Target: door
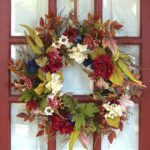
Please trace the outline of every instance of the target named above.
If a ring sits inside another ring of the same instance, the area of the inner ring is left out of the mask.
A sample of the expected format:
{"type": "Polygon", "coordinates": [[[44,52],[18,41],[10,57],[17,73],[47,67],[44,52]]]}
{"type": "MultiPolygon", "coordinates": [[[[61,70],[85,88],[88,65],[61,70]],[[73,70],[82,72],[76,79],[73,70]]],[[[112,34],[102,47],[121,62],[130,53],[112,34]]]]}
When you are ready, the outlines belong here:
{"type": "MultiPolygon", "coordinates": [[[[150,148],[149,140],[150,136],[149,131],[150,124],[149,117],[150,110],[149,107],[150,103],[149,99],[150,95],[149,91],[150,89],[150,82],[149,78],[150,74],[149,67],[150,69],[150,54],[149,47],[150,39],[149,41],[150,29],[149,31],[150,23],[149,19],[150,15],[149,8],[150,4],[149,0],[99,0],[27,0],[0,0],[0,36],[1,34],[0,43],[0,92],[1,90],[0,99],[0,115],[1,119],[0,124],[0,150],[57,150],[62,149],[59,138],[61,138],[61,135],[56,135],[56,140],[52,140],[47,145],[46,141],[46,137],[39,138],[33,137],[37,130],[37,122],[31,125],[24,124],[18,120],[15,116],[19,109],[23,109],[23,104],[17,103],[17,94],[11,88],[9,82],[13,76],[7,71],[7,65],[9,58],[17,58],[16,50],[18,50],[20,45],[25,47],[24,42],[23,32],[19,25],[20,24],[27,24],[33,27],[37,25],[37,20],[51,9],[56,14],[62,11],[65,16],[71,9],[74,9],[79,20],[83,20],[87,15],[88,12],[95,13],[93,12],[99,13],[104,20],[109,19],[116,19],[126,27],[117,35],[117,40],[119,41],[120,47],[125,50],[132,49],[131,53],[137,56],[135,60],[144,68],[141,72],[143,82],[148,86],[141,99],[142,101],[140,105],[135,107],[130,113],[136,113],[134,119],[131,114],[129,123],[116,141],[111,145],[108,144],[105,137],[97,140],[96,146],[94,140],[98,138],[94,135],[89,149],[94,150],[121,150],[132,150],[146,150],[150,148]]],[[[84,87],[88,88],[84,91],[81,87],[78,92],[80,85],[78,85],[71,90],[77,95],[86,95],[90,90],[90,82],[86,77],[84,82],[89,84],[84,87]]],[[[81,69],[77,67],[72,69],[72,71],[78,70],[79,74],[82,74],[81,69]]],[[[76,143],[75,150],[82,149],[80,144],[76,143]]],[[[65,76],[69,77],[69,73],[66,69],[65,76]]],[[[80,98],[86,99],[86,96],[80,96],[80,98]]],[[[62,148],[67,150],[67,144],[62,148]]],[[[66,82],[66,88],[69,83],[66,82]]],[[[64,90],[67,91],[69,87],[64,90]]]]}

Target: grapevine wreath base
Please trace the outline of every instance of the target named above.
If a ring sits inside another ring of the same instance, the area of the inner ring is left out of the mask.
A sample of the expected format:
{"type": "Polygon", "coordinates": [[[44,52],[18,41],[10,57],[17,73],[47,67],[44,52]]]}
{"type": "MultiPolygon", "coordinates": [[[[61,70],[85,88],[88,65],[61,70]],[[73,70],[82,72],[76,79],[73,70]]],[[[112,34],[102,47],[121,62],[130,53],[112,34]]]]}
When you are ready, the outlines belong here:
{"type": "Polygon", "coordinates": [[[87,148],[89,142],[88,137],[93,134],[102,135],[108,135],[108,139],[111,144],[116,137],[116,129],[123,130],[123,125],[127,118],[129,108],[134,106],[134,104],[140,102],[136,99],[141,96],[143,87],[142,83],[139,79],[140,75],[135,73],[136,66],[134,64],[129,53],[123,52],[119,49],[115,36],[116,31],[119,31],[123,26],[116,21],[107,20],[106,22],[102,22],[98,15],[94,15],[88,14],[88,18],[81,23],[76,18],[71,12],[68,17],[54,16],[53,12],[45,16],[45,21],[42,17],[40,20],[39,26],[34,29],[26,25],[22,25],[26,30],[25,32],[27,47],[18,52],[18,60],[10,60],[8,66],[9,70],[19,77],[11,84],[15,90],[20,91],[19,101],[26,103],[26,112],[22,112],[17,115],[25,121],[32,122],[35,118],[40,117],[40,121],[38,125],[39,131],[36,136],[41,136],[46,133],[50,140],[58,131],[61,134],[70,135],[69,141],[69,150],[72,150],[74,142],[78,139],[85,148],[87,148]],[[62,93],[63,81],[63,68],[74,64],[75,63],[80,64],[94,84],[94,90],[89,96],[90,102],[81,102],[70,93],[62,93]]]}

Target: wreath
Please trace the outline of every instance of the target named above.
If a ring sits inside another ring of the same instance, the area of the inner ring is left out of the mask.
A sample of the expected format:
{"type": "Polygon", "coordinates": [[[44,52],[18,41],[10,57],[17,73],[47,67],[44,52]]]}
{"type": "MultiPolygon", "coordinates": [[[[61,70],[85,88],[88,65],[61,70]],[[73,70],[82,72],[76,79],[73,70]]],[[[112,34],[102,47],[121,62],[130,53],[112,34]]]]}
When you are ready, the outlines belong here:
{"type": "Polygon", "coordinates": [[[87,148],[88,142],[88,136],[93,134],[102,135],[100,134],[108,135],[108,139],[111,144],[116,137],[116,129],[123,130],[123,124],[127,119],[128,109],[140,101],[136,99],[141,96],[143,88],[145,87],[139,79],[140,75],[135,73],[136,66],[133,62],[130,54],[126,52],[121,51],[118,46],[114,34],[124,26],[116,21],[107,20],[104,24],[96,13],[95,15],[88,14],[88,18],[82,22],[79,22],[72,12],[66,17],[56,16],[52,13],[49,13],[49,15],[45,15],[45,20],[41,17],[39,26],[33,29],[26,25],[20,25],[26,29],[25,33],[26,41],[28,47],[18,51],[18,60],[9,60],[8,67],[18,78],[12,83],[13,89],[20,91],[19,101],[26,103],[26,112],[20,112],[17,116],[27,121],[31,122],[40,116],[40,121],[38,125],[39,131],[36,136],[40,136],[46,133],[50,139],[56,132],[63,134],[70,135],[69,149],[72,150],[74,142],[78,139],[85,148],[87,148]],[[94,84],[93,93],[90,94],[87,102],[81,102],[74,96],[70,93],[62,93],[63,82],[64,80],[62,70],[66,67],[74,64],[75,63],[80,64],[94,84]]]}

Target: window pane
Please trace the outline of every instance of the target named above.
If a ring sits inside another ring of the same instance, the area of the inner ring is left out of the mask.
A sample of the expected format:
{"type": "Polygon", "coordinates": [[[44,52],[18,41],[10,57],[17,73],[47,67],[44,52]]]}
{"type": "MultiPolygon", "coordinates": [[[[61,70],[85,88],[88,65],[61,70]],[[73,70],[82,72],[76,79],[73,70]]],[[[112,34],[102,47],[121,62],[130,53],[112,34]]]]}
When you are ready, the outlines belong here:
{"type": "MultiPolygon", "coordinates": [[[[67,142],[65,141],[69,139],[69,136],[66,136],[65,134],[65,136],[58,133],[57,132],[56,139],[56,150],[69,150],[69,142],[65,143],[67,142]]],[[[76,141],[73,147],[74,147],[73,150],[86,150],[81,144],[79,141],[76,141]]],[[[93,150],[93,137],[90,137],[89,140],[88,150],[93,150]]]]}
{"type": "MultiPolygon", "coordinates": [[[[126,121],[128,122],[125,122],[123,131],[121,133],[118,129],[117,132],[117,139],[114,140],[112,144],[109,144],[107,137],[108,136],[104,136],[102,139],[102,150],[120,150],[120,146],[121,148],[121,150],[138,150],[139,132],[139,105],[137,104],[132,108],[130,108],[128,116],[129,120],[126,121]]],[[[140,51],[139,46],[135,45],[121,45],[120,48],[123,51],[125,51],[132,55],[132,58],[135,64],[139,65],[139,57],[140,51]]]]}
{"type": "Polygon", "coordinates": [[[22,24],[26,24],[32,27],[36,27],[38,24],[40,17],[41,17],[48,13],[48,0],[11,0],[11,35],[14,36],[20,36],[24,35],[24,29],[19,25],[22,24]]]}
{"type": "Polygon", "coordinates": [[[70,11],[74,9],[74,1],[72,0],[57,0],[57,14],[59,14],[59,13],[63,16],[68,15],[70,11]]]}
{"type": "Polygon", "coordinates": [[[108,19],[116,20],[123,24],[124,25],[124,29],[117,33],[117,36],[128,36],[130,37],[135,36],[139,36],[140,34],[140,0],[103,0],[103,19],[104,21],[108,19]]]}
{"type": "Polygon", "coordinates": [[[38,131],[38,124],[37,126],[38,121],[37,120],[32,123],[22,121],[21,119],[16,117],[17,114],[21,112],[25,109],[24,104],[20,104],[14,103],[11,106],[11,150],[47,150],[47,138],[46,136],[36,137],[36,135],[38,131]]]}
{"type": "Polygon", "coordinates": [[[92,93],[93,85],[92,81],[90,79],[87,74],[83,71],[81,65],[75,64],[73,66],[64,68],[63,72],[64,76],[64,80],[63,93],[71,92],[72,93],[76,95],[85,95],[85,94],[87,95],[92,93]]]}
{"type": "Polygon", "coordinates": [[[78,17],[80,21],[82,21],[87,18],[88,13],[94,14],[94,0],[88,0],[88,3],[87,0],[78,0],[78,17]]]}

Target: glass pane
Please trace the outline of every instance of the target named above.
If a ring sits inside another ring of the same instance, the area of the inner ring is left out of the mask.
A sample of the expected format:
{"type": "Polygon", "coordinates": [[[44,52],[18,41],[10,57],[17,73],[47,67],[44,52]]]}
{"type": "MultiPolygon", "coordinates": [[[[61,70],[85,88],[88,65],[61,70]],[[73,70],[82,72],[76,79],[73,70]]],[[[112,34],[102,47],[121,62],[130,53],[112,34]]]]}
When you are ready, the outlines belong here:
{"type": "MultiPolygon", "coordinates": [[[[121,133],[118,129],[117,132],[117,139],[114,140],[112,144],[109,144],[107,137],[108,136],[104,136],[102,139],[102,150],[120,150],[120,146],[121,148],[121,150],[138,150],[139,134],[139,105],[136,105],[132,108],[130,108],[128,116],[129,120],[124,124],[124,128],[122,132],[121,133]]],[[[139,57],[140,51],[139,46],[135,45],[121,45],[120,48],[123,51],[125,51],[131,54],[132,56],[132,58],[135,63],[135,64],[139,65],[139,57]]]]}
{"type": "Polygon", "coordinates": [[[87,0],[78,0],[78,17],[80,21],[83,21],[83,19],[86,19],[88,14],[89,13],[94,14],[94,0],[88,0],[88,4],[87,5],[87,0]]]}
{"type": "Polygon", "coordinates": [[[68,15],[70,11],[74,9],[74,0],[57,0],[57,14],[59,14],[59,13],[63,16],[68,15]]]}
{"type": "MultiPolygon", "coordinates": [[[[69,142],[65,143],[67,142],[65,141],[69,139],[69,136],[64,136],[58,133],[57,132],[56,139],[56,150],[68,150],[69,148],[69,142]]],[[[73,150],[86,150],[81,144],[79,141],[76,141],[74,145],[74,146],[73,150]]],[[[93,150],[93,137],[89,137],[89,141],[88,150],[93,150]]]]}
{"type": "Polygon", "coordinates": [[[25,109],[24,104],[20,104],[14,103],[11,106],[11,150],[47,150],[47,138],[46,136],[42,136],[37,138],[36,135],[38,131],[37,121],[35,121],[32,123],[25,122],[15,116],[20,112],[21,112],[25,109]]]}
{"type": "Polygon", "coordinates": [[[76,95],[87,95],[92,93],[93,85],[92,81],[90,79],[87,74],[83,71],[81,66],[77,64],[75,64],[72,66],[64,68],[63,72],[64,76],[64,80],[63,93],[71,92],[72,93],[76,95]]]}
{"type": "MultiPolygon", "coordinates": [[[[19,57],[19,53],[17,53],[17,51],[20,52],[22,51],[22,49],[28,50],[27,46],[28,47],[27,45],[11,45],[11,59],[13,60],[17,60],[19,57]]],[[[10,89],[10,94],[13,95],[18,95],[19,93],[19,91],[15,90],[12,86],[10,89]]],[[[17,79],[17,76],[13,73],[11,71],[10,78],[12,84],[13,82],[13,81],[17,79]]]]}
{"type": "Polygon", "coordinates": [[[128,36],[130,37],[135,36],[139,36],[140,34],[140,0],[103,0],[103,19],[104,21],[108,19],[116,20],[123,24],[124,25],[124,29],[117,33],[117,36],[128,36]]]}
{"type": "Polygon", "coordinates": [[[20,36],[24,35],[24,29],[19,25],[22,24],[26,24],[32,27],[36,27],[38,24],[40,17],[42,17],[46,14],[48,13],[48,0],[15,0],[11,0],[11,35],[14,36],[20,36]]]}

